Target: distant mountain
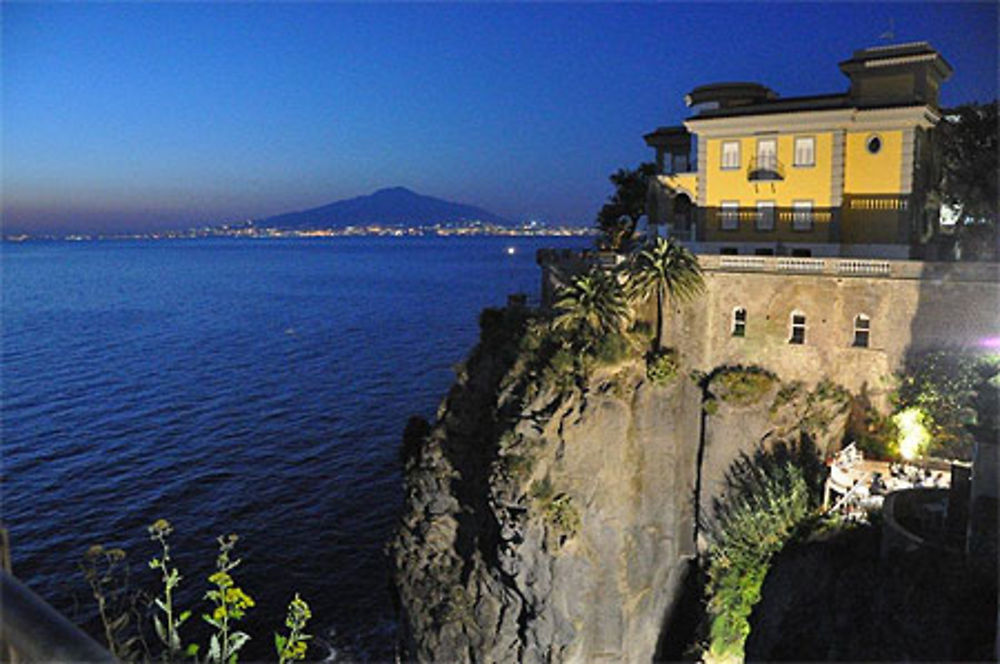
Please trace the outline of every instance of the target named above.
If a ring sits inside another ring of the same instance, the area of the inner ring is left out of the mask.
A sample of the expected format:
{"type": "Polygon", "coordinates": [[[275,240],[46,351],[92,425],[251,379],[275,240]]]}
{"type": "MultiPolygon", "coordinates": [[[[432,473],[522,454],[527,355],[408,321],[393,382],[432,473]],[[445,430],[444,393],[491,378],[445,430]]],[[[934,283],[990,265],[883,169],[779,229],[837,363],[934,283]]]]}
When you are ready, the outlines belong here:
{"type": "Polygon", "coordinates": [[[353,225],[358,226],[374,224],[389,225],[428,225],[443,223],[479,220],[505,226],[509,221],[478,207],[448,201],[418,194],[404,187],[383,188],[371,194],[338,201],[318,207],[256,220],[256,224],[279,228],[333,228],[353,225]]]}

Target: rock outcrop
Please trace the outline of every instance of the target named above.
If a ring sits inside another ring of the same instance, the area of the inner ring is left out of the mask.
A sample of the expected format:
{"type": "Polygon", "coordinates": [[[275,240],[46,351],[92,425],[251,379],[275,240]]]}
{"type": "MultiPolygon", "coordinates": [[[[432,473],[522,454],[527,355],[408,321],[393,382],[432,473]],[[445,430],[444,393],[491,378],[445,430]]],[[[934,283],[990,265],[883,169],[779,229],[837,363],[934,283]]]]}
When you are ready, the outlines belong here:
{"type": "Polygon", "coordinates": [[[401,618],[404,645],[410,656],[423,661],[651,661],[696,547],[696,506],[705,510],[720,489],[725,469],[740,453],[750,453],[764,441],[797,435],[801,412],[824,413],[814,418],[833,440],[842,430],[846,402],[843,391],[820,394],[803,386],[784,386],[773,375],[747,389],[736,367],[693,378],[680,372],[668,381],[650,381],[642,357],[635,356],[579,373],[559,370],[553,357],[538,365],[531,321],[506,311],[483,325],[483,340],[463,366],[433,425],[412,421],[404,442],[406,501],[398,533],[389,546],[401,618]]]}

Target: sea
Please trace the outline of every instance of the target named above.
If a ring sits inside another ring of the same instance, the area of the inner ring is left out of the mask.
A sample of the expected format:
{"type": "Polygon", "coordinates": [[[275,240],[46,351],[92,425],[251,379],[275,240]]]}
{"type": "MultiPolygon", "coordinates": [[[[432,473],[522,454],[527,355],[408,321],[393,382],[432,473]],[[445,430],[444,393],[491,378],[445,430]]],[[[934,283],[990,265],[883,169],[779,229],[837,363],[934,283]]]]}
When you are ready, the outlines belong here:
{"type": "MultiPolygon", "coordinates": [[[[311,605],[312,660],[385,661],[393,659],[396,628],[385,549],[403,503],[399,445],[405,424],[413,414],[432,419],[461,362],[478,339],[478,313],[520,291],[537,300],[540,279],[535,250],[545,247],[586,248],[593,240],[579,237],[353,237],[313,239],[214,239],[4,243],[0,249],[2,312],[0,519],[9,532],[13,572],[52,605],[80,623],[95,627],[96,607],[78,564],[94,543],[127,551],[130,589],[156,592],[158,576],[146,564],[157,552],[146,527],[161,517],[172,523],[171,554],[182,576],[177,604],[201,613],[220,535],[238,534],[236,581],[256,602],[243,624],[251,635],[244,660],[273,658],[273,632],[283,626],[286,605],[296,592],[311,605]]],[[[187,639],[205,638],[197,619],[185,625],[187,639]]]]}

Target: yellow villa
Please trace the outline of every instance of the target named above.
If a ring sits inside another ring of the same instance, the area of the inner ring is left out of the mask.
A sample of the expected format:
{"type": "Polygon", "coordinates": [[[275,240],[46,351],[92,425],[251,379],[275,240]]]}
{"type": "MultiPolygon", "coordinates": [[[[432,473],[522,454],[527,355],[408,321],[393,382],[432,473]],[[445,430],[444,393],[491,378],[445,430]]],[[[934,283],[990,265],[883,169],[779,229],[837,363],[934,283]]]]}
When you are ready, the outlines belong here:
{"type": "Polygon", "coordinates": [[[839,66],[851,83],[847,92],[826,95],[784,98],[759,83],[720,83],[697,87],[685,97],[686,104],[697,112],[678,127],[663,127],[643,137],[655,149],[658,174],[649,191],[649,222],[688,242],[698,253],[899,258],[930,258],[927,244],[935,232],[939,212],[936,202],[926,194],[932,169],[928,132],[940,119],[938,100],[940,84],[948,79],[953,69],[926,41],[858,50],[839,66]]]}

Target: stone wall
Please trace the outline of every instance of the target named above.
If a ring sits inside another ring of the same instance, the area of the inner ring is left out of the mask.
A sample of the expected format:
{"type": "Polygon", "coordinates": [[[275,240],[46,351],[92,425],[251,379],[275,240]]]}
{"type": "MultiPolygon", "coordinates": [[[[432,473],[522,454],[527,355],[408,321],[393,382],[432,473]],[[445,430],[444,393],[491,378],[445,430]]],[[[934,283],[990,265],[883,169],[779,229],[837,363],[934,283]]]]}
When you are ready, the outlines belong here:
{"type": "MultiPolygon", "coordinates": [[[[1000,337],[1000,265],[993,263],[934,263],[914,261],[699,255],[706,282],[705,294],[685,306],[674,306],[668,320],[664,344],[678,349],[687,365],[705,371],[724,365],[753,364],[768,368],[785,381],[800,380],[810,384],[825,376],[855,392],[865,391],[874,396],[884,393],[891,375],[905,368],[909,359],[919,353],[942,348],[972,348],[982,346],[987,339],[1000,337]],[[869,347],[854,347],[854,319],[861,313],[871,321],[869,347]],[[805,344],[790,344],[792,311],[806,315],[805,344]],[[733,311],[739,306],[747,311],[746,334],[742,337],[732,336],[733,311]]],[[[566,266],[540,257],[546,294],[554,293],[556,280],[567,273],[566,266]]]]}
{"type": "Polygon", "coordinates": [[[768,368],[785,381],[800,380],[810,384],[823,375],[855,392],[864,390],[877,395],[887,387],[887,379],[906,366],[907,358],[925,351],[950,347],[975,347],[988,338],[1000,336],[1000,282],[997,264],[924,263],[915,261],[864,261],[837,259],[786,259],[778,257],[756,257],[743,268],[726,266],[737,257],[699,256],[705,272],[706,290],[703,296],[683,307],[674,307],[665,344],[676,347],[690,364],[705,371],[727,364],[755,364],[768,368]],[[870,319],[869,347],[854,347],[854,318],[862,313],[870,319]],[[805,344],[790,343],[792,311],[806,315],[805,344]],[[737,306],[747,310],[745,337],[732,336],[732,316],[737,306]]]}

